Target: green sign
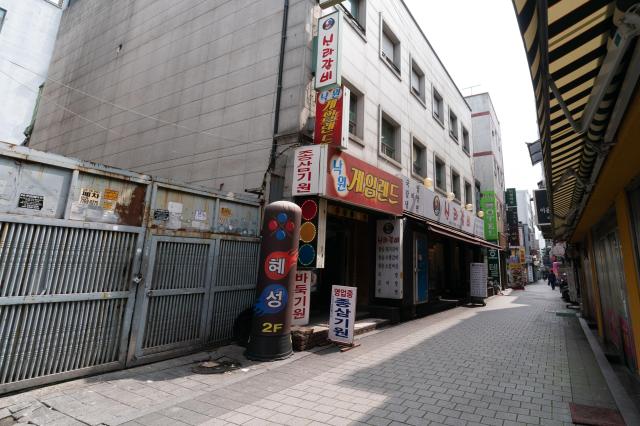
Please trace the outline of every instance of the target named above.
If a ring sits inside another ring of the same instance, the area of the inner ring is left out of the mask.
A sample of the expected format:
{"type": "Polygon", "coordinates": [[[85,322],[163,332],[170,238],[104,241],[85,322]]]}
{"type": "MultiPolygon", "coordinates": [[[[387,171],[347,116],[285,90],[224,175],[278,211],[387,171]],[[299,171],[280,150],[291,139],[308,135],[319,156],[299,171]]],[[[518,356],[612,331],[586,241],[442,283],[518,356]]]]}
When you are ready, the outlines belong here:
{"type": "Polygon", "coordinates": [[[517,207],[517,203],[516,190],[515,188],[507,188],[505,192],[505,203],[507,207],[517,207]]]}
{"type": "Polygon", "coordinates": [[[497,215],[496,201],[495,192],[491,191],[483,191],[480,202],[480,207],[484,214],[484,236],[487,241],[497,241],[499,238],[498,234],[497,215]]]}
{"type": "Polygon", "coordinates": [[[493,281],[499,284],[500,282],[500,270],[499,251],[496,249],[488,249],[488,280],[493,281]]]}

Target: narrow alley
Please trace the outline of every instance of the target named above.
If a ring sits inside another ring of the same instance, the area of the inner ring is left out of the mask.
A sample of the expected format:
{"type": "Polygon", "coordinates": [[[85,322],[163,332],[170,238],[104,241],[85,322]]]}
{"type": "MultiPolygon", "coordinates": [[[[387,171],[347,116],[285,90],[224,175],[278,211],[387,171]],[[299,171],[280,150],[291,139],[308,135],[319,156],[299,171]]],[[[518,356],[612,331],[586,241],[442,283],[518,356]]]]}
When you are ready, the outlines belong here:
{"type": "MultiPolygon", "coordinates": [[[[243,359],[243,368],[223,375],[196,375],[191,370],[195,362],[207,358],[204,353],[161,363],[60,384],[0,399],[0,418],[35,424],[124,424],[141,425],[198,424],[284,424],[291,425],[326,424],[505,425],[519,424],[552,425],[572,424],[569,402],[615,408],[614,401],[599,371],[577,317],[567,310],[556,291],[539,282],[521,291],[488,299],[486,307],[458,308],[372,333],[360,339],[361,346],[343,353],[332,347],[325,347],[313,352],[298,352],[289,360],[254,365],[243,359]]],[[[217,352],[240,358],[240,348],[226,347],[217,352]]]]}

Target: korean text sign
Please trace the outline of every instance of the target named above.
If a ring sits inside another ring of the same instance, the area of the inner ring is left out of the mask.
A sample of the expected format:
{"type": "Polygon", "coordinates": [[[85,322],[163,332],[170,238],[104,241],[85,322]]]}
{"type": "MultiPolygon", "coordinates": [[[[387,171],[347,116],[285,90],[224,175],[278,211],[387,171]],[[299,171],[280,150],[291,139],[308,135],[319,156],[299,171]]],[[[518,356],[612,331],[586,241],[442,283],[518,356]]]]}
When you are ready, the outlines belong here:
{"type": "Polygon", "coordinates": [[[487,265],[484,263],[470,263],[470,297],[485,298],[487,297],[487,265]]]}
{"type": "Polygon", "coordinates": [[[316,98],[316,111],[314,141],[315,144],[327,144],[339,148],[346,149],[348,144],[348,136],[350,92],[348,88],[342,86],[318,92],[316,98]]]}
{"type": "Polygon", "coordinates": [[[376,251],[376,280],[375,295],[377,298],[398,299],[403,299],[403,278],[402,237],[403,222],[401,218],[391,220],[377,220],[376,251]]]}
{"type": "Polygon", "coordinates": [[[351,287],[333,285],[331,295],[331,307],[328,336],[329,340],[340,343],[347,344],[352,344],[354,340],[354,335],[355,315],[357,295],[357,287],[351,287]]]}
{"type": "Polygon", "coordinates": [[[292,182],[292,194],[295,196],[302,196],[318,194],[320,189],[321,175],[324,171],[322,165],[322,152],[320,146],[305,146],[295,149],[294,158],[292,182]]]}
{"type": "Polygon", "coordinates": [[[341,36],[342,16],[340,10],[322,17],[318,20],[318,31],[316,64],[315,75],[315,89],[319,90],[333,86],[339,86],[341,82],[341,36]]]}
{"type": "Polygon", "coordinates": [[[401,179],[352,156],[334,149],[329,149],[328,156],[326,187],[325,197],[368,208],[397,216],[401,216],[403,212],[403,184],[401,179]]]}
{"type": "Polygon", "coordinates": [[[293,294],[292,325],[307,325],[309,321],[310,297],[312,275],[312,271],[297,271],[295,275],[295,281],[293,294]]]}
{"type": "Polygon", "coordinates": [[[498,234],[497,213],[495,193],[492,191],[482,191],[482,197],[480,201],[481,208],[484,212],[484,230],[486,239],[492,241],[498,241],[498,234]]]}

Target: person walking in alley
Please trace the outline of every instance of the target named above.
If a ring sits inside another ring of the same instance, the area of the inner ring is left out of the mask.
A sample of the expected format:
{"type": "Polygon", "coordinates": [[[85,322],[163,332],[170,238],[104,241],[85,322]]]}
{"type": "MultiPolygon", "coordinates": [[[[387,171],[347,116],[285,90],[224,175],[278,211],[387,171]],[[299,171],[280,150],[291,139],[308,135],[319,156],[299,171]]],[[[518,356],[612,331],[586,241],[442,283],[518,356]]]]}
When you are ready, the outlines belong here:
{"type": "Polygon", "coordinates": [[[553,271],[550,271],[548,277],[548,285],[550,285],[553,291],[555,288],[557,280],[555,275],[553,271]]]}

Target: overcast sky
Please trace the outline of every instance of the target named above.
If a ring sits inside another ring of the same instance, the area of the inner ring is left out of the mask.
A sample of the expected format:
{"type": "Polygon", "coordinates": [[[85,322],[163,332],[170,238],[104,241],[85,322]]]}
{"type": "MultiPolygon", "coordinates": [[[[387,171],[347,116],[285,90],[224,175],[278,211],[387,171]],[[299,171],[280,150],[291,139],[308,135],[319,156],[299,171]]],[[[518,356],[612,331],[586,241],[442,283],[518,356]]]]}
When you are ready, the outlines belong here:
{"type": "Polygon", "coordinates": [[[541,178],[540,164],[532,168],[525,142],[533,142],[538,138],[533,91],[524,49],[511,0],[450,0],[446,1],[418,0],[405,0],[408,6],[456,83],[464,95],[489,92],[501,126],[504,158],[506,187],[514,187],[518,189],[534,189],[541,178]]]}

